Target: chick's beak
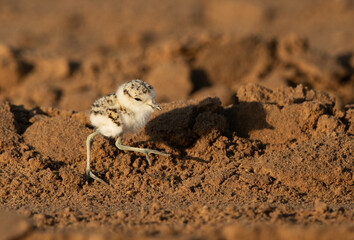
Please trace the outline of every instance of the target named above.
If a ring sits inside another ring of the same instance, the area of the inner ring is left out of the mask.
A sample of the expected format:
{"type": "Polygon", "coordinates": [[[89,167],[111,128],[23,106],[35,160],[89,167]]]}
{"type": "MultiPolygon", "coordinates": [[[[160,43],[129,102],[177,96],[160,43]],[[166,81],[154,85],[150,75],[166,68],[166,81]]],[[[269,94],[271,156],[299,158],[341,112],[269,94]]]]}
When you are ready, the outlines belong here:
{"type": "Polygon", "coordinates": [[[152,109],[161,110],[161,107],[157,104],[155,99],[150,99],[146,102],[147,106],[148,104],[152,109]]]}
{"type": "Polygon", "coordinates": [[[154,103],[152,106],[154,109],[161,110],[161,108],[158,104],[154,103]]]}
{"type": "Polygon", "coordinates": [[[151,106],[152,108],[157,110],[161,110],[161,107],[154,101],[152,101],[151,106]]]}

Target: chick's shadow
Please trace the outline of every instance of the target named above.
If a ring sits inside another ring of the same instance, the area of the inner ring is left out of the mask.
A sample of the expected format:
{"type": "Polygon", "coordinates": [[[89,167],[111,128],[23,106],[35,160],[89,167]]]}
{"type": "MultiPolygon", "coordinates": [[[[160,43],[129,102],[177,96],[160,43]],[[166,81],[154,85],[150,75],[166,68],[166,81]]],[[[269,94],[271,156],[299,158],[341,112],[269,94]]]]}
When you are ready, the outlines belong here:
{"type": "Polygon", "coordinates": [[[170,154],[174,159],[179,158],[185,160],[192,160],[206,163],[207,161],[197,157],[188,156],[185,150],[194,145],[199,137],[193,130],[193,126],[195,121],[196,113],[196,105],[190,105],[182,108],[177,108],[159,115],[148,122],[145,128],[145,133],[149,136],[151,140],[157,142],[161,142],[172,148],[178,152],[178,154],[170,154]]]}
{"type": "Polygon", "coordinates": [[[174,109],[161,114],[157,116],[147,123],[145,129],[145,133],[154,141],[161,142],[174,149],[180,154],[171,156],[175,157],[207,163],[207,161],[198,157],[187,156],[186,150],[194,146],[198,139],[209,134],[212,132],[217,132],[215,138],[221,135],[225,136],[231,139],[234,135],[244,138],[249,138],[250,132],[261,129],[275,129],[266,120],[267,113],[263,105],[259,102],[238,102],[228,107],[223,108],[219,98],[207,98],[196,104],[174,109]]]}

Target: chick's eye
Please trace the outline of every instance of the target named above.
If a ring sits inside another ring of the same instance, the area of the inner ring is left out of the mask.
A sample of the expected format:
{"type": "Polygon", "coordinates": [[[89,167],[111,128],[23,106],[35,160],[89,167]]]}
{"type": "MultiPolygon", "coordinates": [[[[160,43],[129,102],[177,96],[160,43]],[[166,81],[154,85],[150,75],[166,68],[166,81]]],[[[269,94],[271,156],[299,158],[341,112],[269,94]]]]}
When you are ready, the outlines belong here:
{"type": "Polygon", "coordinates": [[[136,101],[141,101],[143,100],[139,98],[135,98],[136,101]]]}

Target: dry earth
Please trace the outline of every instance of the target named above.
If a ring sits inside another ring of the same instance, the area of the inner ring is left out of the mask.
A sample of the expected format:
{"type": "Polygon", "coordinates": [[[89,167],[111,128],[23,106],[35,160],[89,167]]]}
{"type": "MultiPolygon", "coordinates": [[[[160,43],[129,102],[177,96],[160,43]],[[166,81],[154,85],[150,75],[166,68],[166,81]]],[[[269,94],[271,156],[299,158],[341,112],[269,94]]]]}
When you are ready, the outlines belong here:
{"type": "Polygon", "coordinates": [[[0,239],[284,239],[354,239],[354,179],[353,175],[354,131],[354,38],[352,28],[354,5],[350,0],[312,0],[305,3],[285,1],[250,1],[214,0],[148,1],[78,1],[0,1],[0,239]],[[105,186],[95,181],[84,182],[86,138],[93,130],[87,117],[89,107],[97,97],[113,92],[118,85],[134,78],[144,79],[154,86],[163,110],[153,114],[145,128],[136,134],[123,137],[126,145],[152,148],[171,153],[169,157],[153,156],[153,165],[149,167],[143,155],[120,151],[114,147],[113,140],[97,137],[93,145],[93,170],[111,185],[105,186]]]}

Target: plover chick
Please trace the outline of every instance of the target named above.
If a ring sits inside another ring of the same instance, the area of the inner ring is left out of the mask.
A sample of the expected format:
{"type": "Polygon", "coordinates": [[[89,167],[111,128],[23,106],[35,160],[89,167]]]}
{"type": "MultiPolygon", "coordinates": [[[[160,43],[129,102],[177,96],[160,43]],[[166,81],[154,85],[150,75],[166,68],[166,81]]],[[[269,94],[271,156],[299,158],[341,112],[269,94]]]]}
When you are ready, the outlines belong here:
{"type": "Polygon", "coordinates": [[[115,144],[118,149],[139,152],[145,154],[147,160],[150,166],[152,164],[149,155],[150,153],[166,156],[170,155],[153,149],[132,147],[123,145],[121,141],[123,134],[129,132],[133,133],[138,129],[144,126],[150,114],[156,109],[161,110],[155,100],[155,91],[151,85],[141,80],[133,80],[120,86],[116,92],[98,99],[93,104],[90,111],[90,120],[96,131],[89,135],[86,142],[87,146],[86,180],[92,178],[106,185],[108,185],[105,181],[93,174],[90,167],[91,149],[93,139],[96,135],[100,134],[104,136],[112,138],[117,137],[115,144]]]}

